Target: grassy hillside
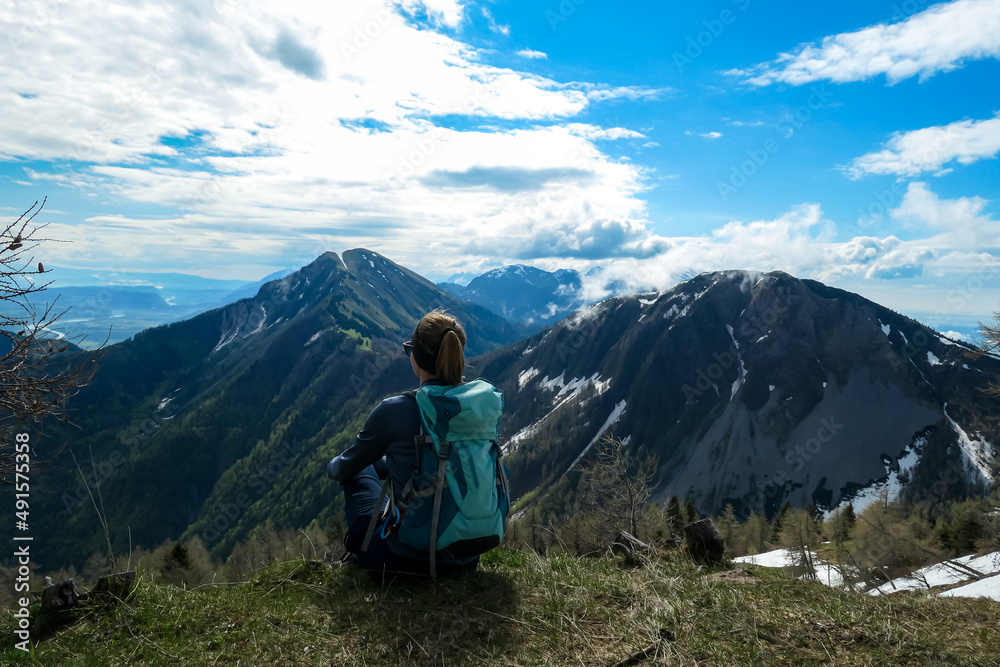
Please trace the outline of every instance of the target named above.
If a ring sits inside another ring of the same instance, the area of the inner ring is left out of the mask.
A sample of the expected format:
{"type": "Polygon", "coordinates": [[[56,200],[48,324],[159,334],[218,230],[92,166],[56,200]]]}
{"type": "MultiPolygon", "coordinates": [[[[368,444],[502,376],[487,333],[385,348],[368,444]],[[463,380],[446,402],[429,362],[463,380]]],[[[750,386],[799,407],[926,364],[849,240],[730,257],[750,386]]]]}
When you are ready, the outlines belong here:
{"type": "Polygon", "coordinates": [[[336,569],[320,561],[294,561],[273,565],[245,584],[188,590],[143,582],[127,602],[89,608],[78,621],[41,643],[30,657],[13,649],[11,618],[3,619],[0,663],[39,665],[208,664],[247,665],[611,665],[651,646],[647,658],[633,664],[780,665],[839,664],[866,665],[935,664],[990,665],[1000,656],[1000,604],[990,601],[906,595],[872,598],[790,578],[763,568],[711,573],[679,554],[627,569],[619,560],[537,556],[532,552],[499,549],[487,555],[479,572],[446,581],[375,582],[353,568],[336,569]]]}

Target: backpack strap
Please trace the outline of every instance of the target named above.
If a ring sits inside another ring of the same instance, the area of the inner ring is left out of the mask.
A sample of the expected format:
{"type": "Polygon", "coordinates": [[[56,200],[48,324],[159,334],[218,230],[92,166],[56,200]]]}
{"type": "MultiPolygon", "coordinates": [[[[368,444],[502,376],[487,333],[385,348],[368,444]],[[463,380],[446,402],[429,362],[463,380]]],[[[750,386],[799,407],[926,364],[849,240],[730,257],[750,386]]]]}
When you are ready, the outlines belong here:
{"type": "MultiPolygon", "coordinates": [[[[370,521],[360,550],[363,552],[367,551],[379,520],[383,517],[384,511],[383,503],[386,497],[391,484],[391,476],[387,475],[385,480],[382,485],[381,490],[372,513],[370,521]]],[[[390,503],[393,501],[390,496],[390,503]]]]}
{"type": "Polygon", "coordinates": [[[445,482],[446,464],[450,453],[451,443],[447,441],[442,441],[438,454],[438,468],[435,483],[435,493],[430,534],[429,549],[429,565],[431,578],[436,578],[436,567],[437,535],[439,523],[443,489],[445,482]]]}
{"type": "MultiPolygon", "coordinates": [[[[399,512],[396,506],[394,495],[391,491],[391,475],[387,475],[383,483],[371,517],[360,551],[366,552],[379,522],[384,516],[392,517],[394,510],[399,517],[399,512]],[[389,506],[382,505],[388,494],[389,498],[389,506]]],[[[416,457],[419,467],[421,459],[421,446],[425,440],[433,440],[423,434],[423,425],[421,420],[419,434],[415,440],[416,450],[416,457]]],[[[407,396],[415,400],[417,392],[413,390],[409,390],[402,393],[403,396],[407,396]]],[[[412,487],[412,480],[409,480],[403,493],[405,498],[408,492],[412,487]]],[[[383,537],[385,537],[385,527],[383,527],[383,537]]]]}
{"type": "MultiPolygon", "coordinates": [[[[418,419],[419,427],[418,434],[414,437],[415,453],[415,459],[417,463],[417,474],[421,473],[422,463],[422,449],[424,445],[433,444],[433,439],[425,435],[423,425],[423,420],[419,413],[419,405],[418,407],[418,419]]],[[[416,401],[417,390],[409,390],[401,394],[412,398],[416,401]]],[[[408,495],[404,491],[404,498],[408,495]]]]}
{"type": "Polygon", "coordinates": [[[496,441],[493,441],[493,446],[497,454],[496,464],[497,472],[497,484],[503,492],[509,503],[510,499],[510,495],[509,480],[507,476],[505,467],[502,460],[503,454],[502,449],[496,441]]]}

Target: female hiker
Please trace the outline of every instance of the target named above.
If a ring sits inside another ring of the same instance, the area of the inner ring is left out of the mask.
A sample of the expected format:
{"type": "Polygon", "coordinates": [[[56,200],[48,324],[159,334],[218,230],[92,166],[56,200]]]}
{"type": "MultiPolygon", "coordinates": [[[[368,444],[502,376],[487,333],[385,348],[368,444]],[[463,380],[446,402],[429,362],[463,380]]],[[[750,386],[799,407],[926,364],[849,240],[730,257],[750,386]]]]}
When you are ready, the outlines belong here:
{"type": "Polygon", "coordinates": [[[480,554],[500,543],[509,506],[506,472],[499,459],[496,425],[503,407],[502,394],[482,379],[463,384],[465,331],[457,319],[437,309],[422,318],[403,348],[420,383],[419,390],[384,399],[371,413],[351,446],[328,463],[328,476],[344,485],[348,534],[344,544],[360,566],[371,573],[441,574],[476,568],[480,554]]]}

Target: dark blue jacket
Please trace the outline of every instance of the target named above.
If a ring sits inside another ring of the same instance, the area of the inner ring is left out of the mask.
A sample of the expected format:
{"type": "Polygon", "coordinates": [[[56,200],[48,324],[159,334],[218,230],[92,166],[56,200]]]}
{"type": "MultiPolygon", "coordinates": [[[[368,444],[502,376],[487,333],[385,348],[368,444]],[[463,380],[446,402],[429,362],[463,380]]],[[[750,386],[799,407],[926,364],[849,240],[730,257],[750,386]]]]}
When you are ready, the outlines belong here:
{"type": "MultiPolygon", "coordinates": [[[[414,398],[405,394],[385,399],[373,409],[352,445],[328,464],[328,476],[333,480],[344,482],[354,477],[367,467],[385,457],[385,462],[392,480],[395,497],[400,498],[404,487],[417,466],[417,459],[414,440],[419,431],[420,423],[418,407],[414,398]]],[[[435,378],[423,384],[440,384],[435,378]]]]}

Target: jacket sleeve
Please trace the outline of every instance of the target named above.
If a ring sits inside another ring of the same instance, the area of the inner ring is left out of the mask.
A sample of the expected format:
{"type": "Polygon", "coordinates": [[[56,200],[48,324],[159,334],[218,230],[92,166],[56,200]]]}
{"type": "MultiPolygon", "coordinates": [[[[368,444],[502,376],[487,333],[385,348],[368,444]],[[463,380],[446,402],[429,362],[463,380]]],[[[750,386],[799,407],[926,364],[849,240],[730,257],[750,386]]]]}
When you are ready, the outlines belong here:
{"type": "Polygon", "coordinates": [[[362,429],[349,448],[329,462],[327,471],[330,478],[336,481],[343,482],[353,478],[365,468],[373,464],[384,456],[391,441],[387,428],[387,405],[383,400],[369,415],[362,429]]]}

